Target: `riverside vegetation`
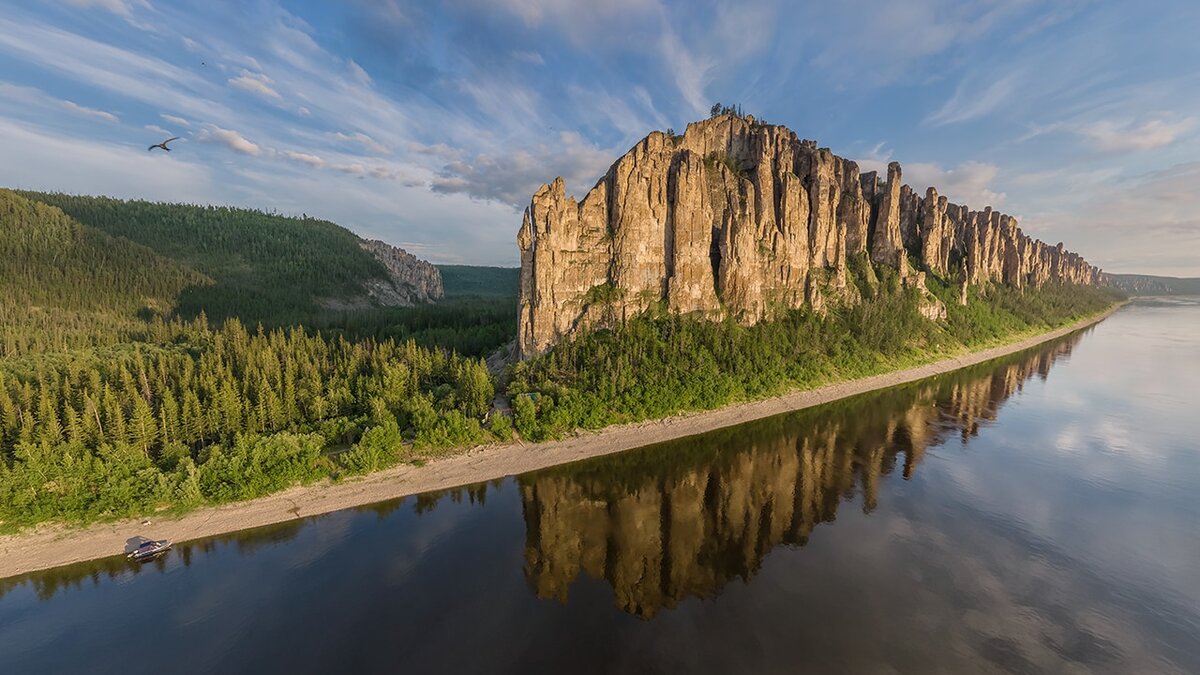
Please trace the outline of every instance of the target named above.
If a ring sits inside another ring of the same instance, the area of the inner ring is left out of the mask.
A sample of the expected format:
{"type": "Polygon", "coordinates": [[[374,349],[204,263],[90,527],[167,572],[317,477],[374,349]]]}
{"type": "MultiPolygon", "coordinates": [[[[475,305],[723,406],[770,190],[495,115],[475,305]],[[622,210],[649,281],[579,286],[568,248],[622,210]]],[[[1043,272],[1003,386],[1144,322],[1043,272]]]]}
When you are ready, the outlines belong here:
{"type": "MultiPolygon", "coordinates": [[[[544,355],[516,365],[507,392],[514,397],[515,427],[523,437],[539,440],[557,437],[576,428],[596,429],[611,424],[658,418],[683,411],[708,409],[908,367],[1049,330],[1103,311],[1120,297],[1110,290],[1083,286],[1047,285],[1022,291],[1000,286],[989,287],[965,306],[956,303],[957,289],[933,281],[934,292],[948,307],[945,323],[929,321],[918,313],[922,297],[917,290],[902,288],[896,276],[882,268],[882,278],[858,305],[833,307],[825,316],[804,309],[781,312],[775,320],[746,326],[729,319],[717,323],[658,309],[606,330],[587,332],[565,340],[544,355]]],[[[866,265],[851,265],[861,280],[866,265]]]]}
{"type": "Polygon", "coordinates": [[[877,278],[868,262],[856,268],[865,300],[819,313],[801,308],[753,326],[707,321],[659,308],[610,329],[580,334],[496,378],[481,359],[515,337],[516,269],[442,267],[447,298],[442,304],[347,311],[322,310],[318,298],[353,293],[378,270],[349,246],[330,243],[351,234],[329,223],[243,211],[18,193],[0,192],[0,411],[0,530],[11,531],[44,522],[85,523],[254,498],[298,484],[362,474],[404,462],[419,462],[454,448],[511,440],[511,418],[491,411],[493,396],[502,383],[513,400],[516,431],[529,440],[542,440],[589,428],[701,409],[883,371],[1062,325],[1111,305],[1114,295],[1091,287],[1051,284],[1019,291],[989,284],[972,290],[977,297],[964,307],[952,301],[960,291],[948,281],[929,280],[949,310],[946,322],[931,322],[916,312],[921,296],[884,269],[877,278]],[[231,242],[256,238],[284,258],[256,269],[272,290],[252,291],[253,279],[199,255],[197,228],[231,242]],[[190,225],[171,229],[171,238],[151,234],[157,218],[190,225]],[[307,285],[276,283],[302,277],[307,285]]]}

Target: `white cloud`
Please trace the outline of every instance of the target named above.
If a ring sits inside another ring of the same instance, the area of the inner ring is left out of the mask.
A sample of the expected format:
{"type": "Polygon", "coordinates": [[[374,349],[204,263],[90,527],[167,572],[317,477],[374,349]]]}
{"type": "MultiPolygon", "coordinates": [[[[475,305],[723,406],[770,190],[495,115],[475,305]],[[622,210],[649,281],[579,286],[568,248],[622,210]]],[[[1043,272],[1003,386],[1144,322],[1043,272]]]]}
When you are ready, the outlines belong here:
{"type": "Polygon", "coordinates": [[[326,162],[321,157],[311,154],[293,151],[288,150],[281,153],[287,158],[310,166],[319,168],[325,166],[326,162]]]}
{"type": "Polygon", "coordinates": [[[163,120],[179,126],[187,127],[191,127],[191,123],[186,119],[173,115],[163,113],[159,115],[163,120]]]}
{"type": "Polygon", "coordinates": [[[235,88],[248,93],[254,94],[269,100],[278,101],[283,97],[270,85],[274,82],[268,77],[260,73],[252,73],[244,70],[240,76],[228,80],[229,84],[235,88]]]}
{"type": "Polygon", "coordinates": [[[115,114],[108,112],[80,105],[72,101],[62,100],[63,107],[75,113],[104,120],[113,123],[119,123],[119,119],[115,114]]]}
{"type": "Polygon", "coordinates": [[[163,135],[165,137],[171,135],[171,132],[157,125],[153,124],[146,124],[143,128],[150,131],[163,135]]]}
{"type": "Polygon", "coordinates": [[[258,157],[262,151],[260,146],[250,141],[235,131],[218,127],[214,125],[209,125],[196,135],[197,141],[218,144],[240,153],[258,157]]]}
{"type": "Polygon", "coordinates": [[[1182,135],[1196,126],[1196,118],[1190,117],[1173,122],[1169,122],[1160,118],[1151,119],[1140,123],[1130,122],[1122,124],[1106,120],[1102,120],[1085,125],[1079,130],[1079,134],[1091,142],[1093,146],[1102,151],[1115,153],[1148,150],[1165,146],[1174,142],[1182,135]]]}

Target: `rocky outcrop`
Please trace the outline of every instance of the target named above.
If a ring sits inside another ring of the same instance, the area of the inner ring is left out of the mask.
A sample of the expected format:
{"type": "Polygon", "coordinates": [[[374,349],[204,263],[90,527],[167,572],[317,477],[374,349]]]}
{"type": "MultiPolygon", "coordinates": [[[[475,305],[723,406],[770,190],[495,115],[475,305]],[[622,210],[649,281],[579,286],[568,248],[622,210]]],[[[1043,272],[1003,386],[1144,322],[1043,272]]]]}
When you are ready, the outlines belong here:
{"type": "Polygon", "coordinates": [[[387,278],[369,279],[365,284],[368,296],[377,306],[409,306],[434,302],[442,298],[444,294],[440,271],[432,264],[408,253],[402,249],[377,240],[363,240],[359,245],[378,260],[387,271],[387,278]]]}
{"type": "Polygon", "coordinates": [[[900,164],[890,163],[886,181],[785,128],[729,114],[691,124],[681,137],[653,132],[617,161],[580,202],[566,195],[561,178],[537,190],[526,210],[518,238],[522,257],[518,343],[522,357],[535,355],[578,329],[624,320],[653,307],[752,324],[782,310],[806,307],[821,312],[828,302],[857,302],[858,285],[846,282],[850,256],[895,269],[903,285],[920,290],[923,314],[934,320],[945,316],[945,306],[925,288],[926,274],[967,286],[1006,284],[1018,287],[1048,283],[1096,284],[1101,273],[1073,252],[1026,238],[1012,217],[991,210],[975,211],[950,203],[932,187],[922,195],[903,183],[900,164]]]}

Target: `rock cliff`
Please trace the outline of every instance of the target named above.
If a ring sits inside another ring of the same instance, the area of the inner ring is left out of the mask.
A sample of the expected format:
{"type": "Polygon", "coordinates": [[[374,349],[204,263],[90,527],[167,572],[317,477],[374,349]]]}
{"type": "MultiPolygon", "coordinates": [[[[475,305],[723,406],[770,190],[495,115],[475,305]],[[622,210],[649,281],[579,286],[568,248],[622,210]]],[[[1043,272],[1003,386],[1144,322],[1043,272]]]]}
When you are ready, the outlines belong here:
{"type": "Polygon", "coordinates": [[[922,196],[903,183],[900,164],[890,163],[886,181],[787,129],[729,114],[690,124],[682,137],[653,132],[617,161],[581,201],[567,195],[561,177],[536,191],[526,211],[517,237],[522,255],[518,343],[522,357],[534,356],[578,329],[623,320],[661,304],[671,311],[700,314],[715,319],[730,316],[748,325],[770,316],[773,311],[808,306],[819,311],[829,302],[857,302],[860,293],[848,280],[848,261],[852,256],[897,269],[901,282],[923,293],[922,313],[934,320],[945,316],[945,308],[925,287],[926,273],[963,286],[961,298],[966,298],[966,285],[1006,284],[1018,287],[1048,283],[1096,284],[1101,273],[1073,252],[1028,238],[1017,226],[1016,219],[992,210],[975,211],[949,202],[931,186],[922,196]]]}
{"type": "Polygon", "coordinates": [[[409,306],[434,302],[442,298],[444,294],[441,273],[434,265],[408,253],[402,249],[378,240],[363,240],[360,245],[383,265],[389,276],[385,279],[371,279],[365,282],[367,293],[376,304],[384,306],[409,306]]]}

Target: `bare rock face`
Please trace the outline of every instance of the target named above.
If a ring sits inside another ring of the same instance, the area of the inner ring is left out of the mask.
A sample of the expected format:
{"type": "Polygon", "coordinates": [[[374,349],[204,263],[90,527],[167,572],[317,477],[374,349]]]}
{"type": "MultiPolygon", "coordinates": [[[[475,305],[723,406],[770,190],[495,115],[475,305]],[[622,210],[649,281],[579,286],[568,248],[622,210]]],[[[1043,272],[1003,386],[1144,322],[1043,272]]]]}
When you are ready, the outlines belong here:
{"type": "Polygon", "coordinates": [[[716,319],[730,317],[750,325],[777,311],[804,307],[822,313],[828,304],[857,302],[857,285],[847,282],[847,257],[867,252],[872,263],[896,268],[905,285],[922,290],[922,313],[933,321],[945,317],[945,306],[925,288],[926,273],[960,285],[965,299],[967,285],[1006,284],[1018,287],[1048,283],[1099,284],[1100,272],[1074,253],[1027,238],[1010,217],[987,208],[980,213],[949,202],[932,187],[921,196],[903,182],[899,163],[890,163],[886,184],[873,172],[860,173],[857,165],[784,128],[733,115],[723,115],[689,125],[682,137],[653,132],[617,161],[580,202],[566,195],[561,178],[537,191],[525,213],[518,239],[522,257],[518,344],[522,358],[536,355],[577,330],[622,321],[654,307],[716,319]],[[910,253],[920,269],[909,270],[910,253]]]}
{"type": "Polygon", "coordinates": [[[387,271],[388,278],[366,281],[367,293],[376,304],[384,306],[409,306],[434,302],[442,298],[444,293],[440,271],[432,264],[408,253],[402,249],[377,240],[363,240],[360,246],[378,260],[387,271]]]}
{"type": "Polygon", "coordinates": [[[674,160],[668,175],[668,201],[670,205],[666,233],[671,243],[671,256],[667,263],[666,276],[668,305],[673,309],[682,312],[708,311],[717,306],[716,283],[712,261],[714,242],[712,193],[709,189],[703,158],[688,150],[674,160]]]}
{"type": "Polygon", "coordinates": [[[901,269],[903,278],[905,258],[900,226],[901,214],[901,168],[899,162],[891,162],[888,166],[888,180],[880,199],[880,204],[874,225],[871,246],[871,261],[887,265],[901,269]]]}
{"type": "Polygon", "coordinates": [[[536,344],[547,345],[589,322],[592,306],[618,293],[609,279],[613,242],[607,227],[607,209],[606,186],[602,183],[592,190],[581,205],[566,196],[561,178],[543,187],[534,195],[517,238],[522,254],[519,297],[518,345],[536,344]]]}

